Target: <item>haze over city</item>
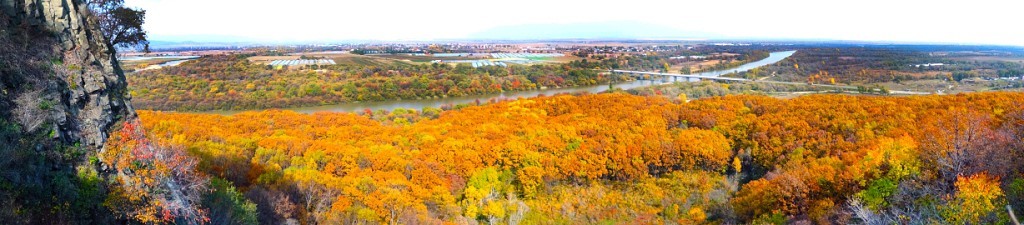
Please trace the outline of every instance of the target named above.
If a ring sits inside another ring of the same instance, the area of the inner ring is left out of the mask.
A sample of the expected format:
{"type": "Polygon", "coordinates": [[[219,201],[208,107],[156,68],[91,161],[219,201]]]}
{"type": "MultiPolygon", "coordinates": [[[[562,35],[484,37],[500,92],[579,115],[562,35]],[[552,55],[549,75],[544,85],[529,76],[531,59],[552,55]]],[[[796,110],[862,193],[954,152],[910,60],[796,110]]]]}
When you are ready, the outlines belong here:
{"type": "Polygon", "coordinates": [[[299,0],[287,2],[264,0],[127,0],[125,5],[147,9],[146,28],[152,40],[164,41],[275,42],[325,42],[359,40],[381,40],[496,39],[494,34],[514,33],[519,35],[505,39],[621,38],[738,39],[841,40],[886,42],[1024,45],[1024,30],[1006,26],[1007,22],[1022,20],[1017,10],[1022,8],[1020,1],[983,0],[966,3],[962,1],[824,1],[802,0],[767,1],[668,1],[640,0],[627,2],[559,1],[528,0],[482,6],[480,1],[460,0],[418,1],[355,1],[299,0]],[[575,35],[564,35],[550,30],[568,30],[575,35]]]}

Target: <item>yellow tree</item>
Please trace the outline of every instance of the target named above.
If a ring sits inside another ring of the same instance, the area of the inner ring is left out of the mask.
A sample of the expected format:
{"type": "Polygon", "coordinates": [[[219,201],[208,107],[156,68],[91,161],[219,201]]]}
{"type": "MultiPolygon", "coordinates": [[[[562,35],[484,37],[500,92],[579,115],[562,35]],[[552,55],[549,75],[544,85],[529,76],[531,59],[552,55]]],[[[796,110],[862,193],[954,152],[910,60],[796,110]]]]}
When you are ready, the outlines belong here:
{"type": "Polygon", "coordinates": [[[958,177],[955,185],[958,191],[952,201],[943,209],[942,214],[945,219],[953,224],[979,224],[982,218],[1002,211],[999,206],[1004,205],[1003,201],[1004,193],[999,187],[999,182],[998,178],[990,176],[984,173],[974,175],[965,177],[958,177]]]}

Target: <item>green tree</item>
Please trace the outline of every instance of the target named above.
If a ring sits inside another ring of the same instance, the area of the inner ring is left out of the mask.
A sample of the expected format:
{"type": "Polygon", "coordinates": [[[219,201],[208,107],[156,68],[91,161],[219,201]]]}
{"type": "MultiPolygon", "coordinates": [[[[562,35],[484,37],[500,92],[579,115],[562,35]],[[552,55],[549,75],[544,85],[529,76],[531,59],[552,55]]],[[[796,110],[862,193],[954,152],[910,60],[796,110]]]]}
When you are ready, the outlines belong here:
{"type": "Polygon", "coordinates": [[[680,71],[680,73],[684,74],[688,74],[692,73],[692,71],[690,67],[688,66],[683,66],[683,67],[680,71]]]}
{"type": "Polygon", "coordinates": [[[203,205],[209,208],[210,220],[210,225],[223,224],[258,224],[257,218],[256,205],[244,197],[234,186],[231,182],[219,178],[215,178],[210,181],[212,192],[206,195],[203,199],[203,205]]]}
{"type": "Polygon", "coordinates": [[[90,10],[96,15],[102,34],[105,38],[109,49],[116,52],[116,47],[133,47],[142,45],[147,52],[149,48],[146,33],[142,26],[145,20],[146,11],[141,9],[135,9],[124,7],[124,0],[88,0],[87,4],[90,10]]]}

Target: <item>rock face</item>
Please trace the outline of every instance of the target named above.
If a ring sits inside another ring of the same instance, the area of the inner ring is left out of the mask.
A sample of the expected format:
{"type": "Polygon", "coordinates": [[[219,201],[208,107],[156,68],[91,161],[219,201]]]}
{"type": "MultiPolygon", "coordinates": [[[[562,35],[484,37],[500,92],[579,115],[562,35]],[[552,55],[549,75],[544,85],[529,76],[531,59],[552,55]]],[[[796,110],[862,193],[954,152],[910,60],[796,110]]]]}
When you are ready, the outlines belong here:
{"type": "Polygon", "coordinates": [[[82,0],[0,0],[0,224],[125,224],[110,208],[103,205],[112,187],[107,185],[111,179],[94,159],[102,150],[111,131],[135,116],[127,95],[126,80],[96,24],[82,0]]]}
{"type": "Polygon", "coordinates": [[[135,116],[128,97],[125,77],[97,26],[94,18],[81,0],[0,0],[0,65],[0,117],[18,123],[25,133],[44,131],[49,133],[51,137],[65,144],[87,146],[93,149],[101,149],[112,126],[135,116]]]}

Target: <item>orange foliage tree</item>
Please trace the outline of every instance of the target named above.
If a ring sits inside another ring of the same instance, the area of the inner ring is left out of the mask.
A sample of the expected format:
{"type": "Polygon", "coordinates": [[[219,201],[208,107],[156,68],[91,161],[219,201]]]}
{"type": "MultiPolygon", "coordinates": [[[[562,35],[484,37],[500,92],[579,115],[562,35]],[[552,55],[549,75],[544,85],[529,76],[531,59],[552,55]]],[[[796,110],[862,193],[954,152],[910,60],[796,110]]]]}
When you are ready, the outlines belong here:
{"type": "MultiPolygon", "coordinates": [[[[953,220],[934,213],[945,203],[969,202],[982,211],[946,210],[963,218],[988,217],[988,202],[1001,202],[1002,195],[988,193],[982,202],[969,193],[975,192],[956,177],[981,177],[998,188],[1000,178],[1019,177],[1019,166],[1005,162],[1020,155],[1011,151],[1020,138],[1018,121],[1013,119],[1024,102],[1024,93],[999,93],[901,98],[833,95],[814,95],[785,100],[761,96],[731,96],[680,102],[661,97],[645,97],[616,93],[608,94],[561,95],[499,102],[419,117],[417,111],[366,114],[386,122],[350,113],[325,113],[303,114],[285,111],[246,112],[230,116],[140,111],[143,125],[164,143],[183,146],[199,159],[198,170],[232,182],[257,204],[263,221],[294,220],[300,223],[407,223],[480,222],[525,223],[544,220],[565,223],[700,223],[709,220],[726,223],[811,221],[821,223],[848,223],[847,202],[855,197],[879,215],[908,215],[925,220],[953,220]],[[966,152],[961,169],[947,166],[959,159],[944,153],[966,152]],[[906,199],[933,199],[929,205],[906,199]],[[973,128],[978,132],[959,132],[959,128],[973,128]]],[[[890,221],[906,221],[897,216],[890,221]]]]}

